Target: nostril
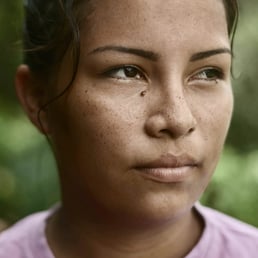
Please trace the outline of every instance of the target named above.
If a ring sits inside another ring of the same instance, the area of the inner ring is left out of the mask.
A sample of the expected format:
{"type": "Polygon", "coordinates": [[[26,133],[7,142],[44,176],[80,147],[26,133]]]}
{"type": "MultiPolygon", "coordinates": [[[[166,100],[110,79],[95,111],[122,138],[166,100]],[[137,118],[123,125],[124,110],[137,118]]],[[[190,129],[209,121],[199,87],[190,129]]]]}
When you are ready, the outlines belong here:
{"type": "Polygon", "coordinates": [[[159,133],[164,134],[171,134],[170,130],[167,129],[163,129],[159,131],[159,133]]]}

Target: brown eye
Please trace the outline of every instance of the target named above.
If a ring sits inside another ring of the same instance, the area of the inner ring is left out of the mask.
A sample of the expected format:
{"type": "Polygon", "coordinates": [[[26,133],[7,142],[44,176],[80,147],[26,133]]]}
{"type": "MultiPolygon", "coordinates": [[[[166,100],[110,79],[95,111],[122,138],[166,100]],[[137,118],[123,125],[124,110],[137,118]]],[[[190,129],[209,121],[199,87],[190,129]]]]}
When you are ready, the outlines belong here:
{"type": "Polygon", "coordinates": [[[222,71],[218,69],[214,68],[209,68],[202,70],[194,75],[190,78],[190,81],[197,80],[212,81],[216,81],[222,79],[223,79],[224,75],[222,71]]]}
{"type": "Polygon", "coordinates": [[[118,79],[127,80],[135,79],[138,80],[145,79],[145,77],[143,73],[138,67],[134,66],[128,66],[125,66],[114,68],[104,73],[104,75],[109,77],[118,79]]]}
{"type": "Polygon", "coordinates": [[[133,67],[127,66],[129,67],[124,67],[124,73],[126,76],[131,78],[138,77],[139,74],[137,69],[133,67]]]}

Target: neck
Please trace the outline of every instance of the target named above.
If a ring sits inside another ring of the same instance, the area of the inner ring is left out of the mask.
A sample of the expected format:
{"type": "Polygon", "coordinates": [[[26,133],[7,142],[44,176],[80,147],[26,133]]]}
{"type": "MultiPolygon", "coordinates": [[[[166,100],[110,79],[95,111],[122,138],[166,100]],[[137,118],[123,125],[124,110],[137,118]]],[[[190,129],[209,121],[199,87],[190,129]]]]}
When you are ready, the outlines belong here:
{"type": "Polygon", "coordinates": [[[134,223],[122,224],[120,220],[107,223],[99,220],[94,222],[86,216],[81,217],[72,215],[66,212],[66,209],[60,209],[49,221],[46,232],[49,244],[54,253],[56,258],[63,257],[84,257],[99,258],[103,257],[122,258],[127,258],[140,257],[144,258],[161,257],[183,257],[195,246],[199,239],[203,228],[202,222],[197,212],[193,209],[180,216],[180,218],[168,220],[157,223],[134,223]]]}

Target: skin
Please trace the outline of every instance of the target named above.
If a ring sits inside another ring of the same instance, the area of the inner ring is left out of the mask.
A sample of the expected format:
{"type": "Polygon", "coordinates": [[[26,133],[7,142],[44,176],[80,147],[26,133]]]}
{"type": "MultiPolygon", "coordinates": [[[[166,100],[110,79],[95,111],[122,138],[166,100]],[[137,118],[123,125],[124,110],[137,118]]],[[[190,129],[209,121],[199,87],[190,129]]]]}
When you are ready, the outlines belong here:
{"type": "MultiPolygon", "coordinates": [[[[51,140],[59,169],[63,204],[59,211],[49,220],[46,232],[50,246],[57,257],[105,257],[107,253],[109,257],[184,257],[196,245],[203,229],[202,220],[192,207],[200,197],[210,180],[219,158],[229,126],[233,104],[230,76],[231,56],[225,49],[230,49],[224,7],[222,1],[212,0],[198,0],[194,1],[178,0],[164,2],[153,0],[116,1],[112,0],[95,0],[93,4],[93,11],[81,26],[81,53],[79,66],[75,80],[67,93],[48,107],[41,117],[43,130],[51,140]],[[183,181],[172,183],[162,183],[143,177],[136,167],[168,154],[177,155],[186,154],[194,158],[197,164],[183,181]],[[153,52],[152,58],[115,49],[102,48],[107,46],[119,46],[153,52]],[[133,73],[127,78],[124,73],[122,65],[134,65],[133,73]],[[222,48],[222,53],[209,53],[209,57],[196,54],[222,48]],[[116,71],[111,69],[120,66],[116,71]]],[[[42,83],[23,65],[18,69],[16,81],[17,93],[32,122],[41,130],[36,114],[40,105],[63,89],[71,78],[71,57],[69,50],[65,55],[58,73],[49,85],[42,83]]]]}

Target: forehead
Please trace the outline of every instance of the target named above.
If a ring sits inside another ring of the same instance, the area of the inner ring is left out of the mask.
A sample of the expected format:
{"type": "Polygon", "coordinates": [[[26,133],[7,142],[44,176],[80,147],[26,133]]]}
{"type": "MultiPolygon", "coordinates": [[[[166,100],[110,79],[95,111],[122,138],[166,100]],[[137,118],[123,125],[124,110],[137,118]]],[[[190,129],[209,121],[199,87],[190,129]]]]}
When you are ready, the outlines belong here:
{"type": "Polygon", "coordinates": [[[186,0],[135,0],[131,1],[125,0],[93,0],[93,11],[89,17],[82,22],[82,37],[85,45],[97,44],[101,45],[110,44],[123,44],[135,46],[141,44],[147,47],[151,46],[161,45],[169,47],[178,47],[195,46],[199,48],[205,44],[209,47],[213,47],[213,44],[225,44],[229,45],[227,29],[225,8],[222,0],[196,0],[192,1],[186,0]]]}

